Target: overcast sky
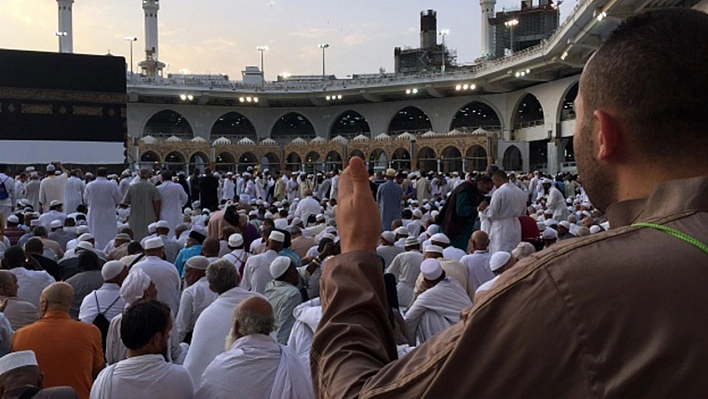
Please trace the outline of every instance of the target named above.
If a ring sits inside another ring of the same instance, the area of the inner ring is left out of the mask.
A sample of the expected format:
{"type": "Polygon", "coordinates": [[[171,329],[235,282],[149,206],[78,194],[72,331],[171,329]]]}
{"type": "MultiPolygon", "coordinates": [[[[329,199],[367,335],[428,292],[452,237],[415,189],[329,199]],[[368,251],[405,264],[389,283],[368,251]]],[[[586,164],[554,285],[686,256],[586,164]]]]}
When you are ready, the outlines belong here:
{"type": "MultiPolygon", "coordinates": [[[[439,29],[450,29],[445,45],[457,51],[458,63],[471,63],[480,53],[480,9],[478,0],[356,0],[163,0],[159,14],[159,44],[160,60],[169,64],[168,72],[175,73],[185,70],[194,73],[226,73],[233,80],[238,80],[245,65],[259,65],[258,45],[267,45],[270,49],[265,54],[266,79],[272,80],[283,71],[293,74],[320,74],[322,58],[318,43],[330,43],[326,53],[327,72],[342,77],[356,73],[376,73],[380,67],[393,72],[393,47],[417,47],[419,43],[419,12],[430,8],[437,11],[439,29]]],[[[127,36],[138,36],[134,49],[135,62],[144,58],[144,27],[141,0],[76,0],[73,13],[74,49],[76,53],[99,54],[129,55],[129,44],[123,39],[127,36]]],[[[57,51],[57,4],[55,0],[0,0],[0,48],[57,51]]],[[[561,7],[561,21],[565,18],[575,5],[576,0],[568,0],[561,7]]],[[[498,0],[497,10],[518,6],[519,0],[498,0]]]]}

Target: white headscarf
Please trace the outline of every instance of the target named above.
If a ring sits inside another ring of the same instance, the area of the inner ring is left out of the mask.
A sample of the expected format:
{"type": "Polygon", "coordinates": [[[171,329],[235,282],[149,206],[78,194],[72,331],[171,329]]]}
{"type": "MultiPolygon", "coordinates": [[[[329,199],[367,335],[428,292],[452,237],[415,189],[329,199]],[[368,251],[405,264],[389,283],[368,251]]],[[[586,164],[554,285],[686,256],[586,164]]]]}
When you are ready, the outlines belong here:
{"type": "Polygon", "coordinates": [[[149,287],[151,280],[149,276],[141,269],[137,269],[133,268],[121,285],[120,294],[124,301],[129,305],[131,305],[135,302],[143,297],[145,290],[149,287]]]}

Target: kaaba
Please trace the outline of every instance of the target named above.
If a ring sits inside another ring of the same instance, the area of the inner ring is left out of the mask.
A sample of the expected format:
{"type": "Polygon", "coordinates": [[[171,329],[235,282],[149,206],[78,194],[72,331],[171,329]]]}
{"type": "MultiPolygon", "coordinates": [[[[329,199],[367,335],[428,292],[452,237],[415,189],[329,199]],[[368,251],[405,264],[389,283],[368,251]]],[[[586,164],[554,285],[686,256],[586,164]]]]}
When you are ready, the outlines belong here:
{"type": "Polygon", "coordinates": [[[123,164],[125,160],[126,128],[126,82],[125,61],[123,57],[68,54],[7,50],[0,50],[0,163],[15,165],[38,164],[59,161],[69,164],[86,165],[110,165],[123,164]]]}

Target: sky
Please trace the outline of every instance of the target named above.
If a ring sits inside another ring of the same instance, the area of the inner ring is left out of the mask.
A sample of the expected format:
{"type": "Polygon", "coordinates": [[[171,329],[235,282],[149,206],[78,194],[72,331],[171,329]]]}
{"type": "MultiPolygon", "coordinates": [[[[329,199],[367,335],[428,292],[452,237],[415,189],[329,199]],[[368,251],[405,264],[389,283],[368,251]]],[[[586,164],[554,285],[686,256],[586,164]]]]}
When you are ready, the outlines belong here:
{"type": "MultiPolygon", "coordinates": [[[[481,53],[480,30],[480,6],[477,0],[249,0],[162,0],[159,14],[159,58],[169,65],[167,73],[227,74],[233,80],[239,80],[245,65],[260,65],[260,54],[255,47],[263,45],[270,47],[265,56],[266,79],[273,80],[284,71],[294,75],[316,75],[322,72],[322,51],[317,44],[327,43],[331,46],[326,50],[326,71],[342,78],[352,74],[375,73],[381,68],[393,73],[393,47],[419,47],[419,15],[422,10],[433,9],[437,11],[438,29],[448,29],[451,33],[445,37],[446,47],[457,50],[458,63],[472,63],[481,53]]],[[[134,45],[135,63],[144,58],[144,20],[141,0],[75,0],[73,13],[74,53],[111,55],[130,57],[130,45],[124,38],[131,35],[139,39],[134,45]]],[[[46,51],[58,51],[56,0],[0,0],[0,48],[46,51]]],[[[561,7],[561,21],[571,12],[577,0],[567,0],[561,7]]],[[[498,0],[496,10],[517,7],[521,1],[511,0],[498,0]]]]}

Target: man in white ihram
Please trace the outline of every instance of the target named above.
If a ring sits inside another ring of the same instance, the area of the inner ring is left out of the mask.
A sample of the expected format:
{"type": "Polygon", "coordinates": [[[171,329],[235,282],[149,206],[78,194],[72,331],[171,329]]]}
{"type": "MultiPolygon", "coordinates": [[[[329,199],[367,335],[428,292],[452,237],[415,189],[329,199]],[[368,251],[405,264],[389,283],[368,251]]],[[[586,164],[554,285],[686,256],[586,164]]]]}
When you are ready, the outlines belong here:
{"type": "Polygon", "coordinates": [[[137,269],[142,269],[150,278],[157,288],[158,294],[157,299],[169,305],[174,315],[178,313],[180,299],[181,285],[181,280],[176,268],[174,265],[162,259],[164,256],[164,243],[162,239],[158,237],[147,240],[145,244],[145,257],[131,268],[131,273],[137,269]]]}
{"type": "Polygon", "coordinates": [[[94,237],[97,248],[105,248],[108,243],[115,238],[117,233],[116,214],[116,207],[122,199],[119,187],[112,181],[107,180],[107,169],[100,167],[96,173],[97,176],[95,180],[87,185],[84,191],[84,199],[88,207],[88,211],[87,220],[89,229],[94,237]]]}
{"type": "Polygon", "coordinates": [[[492,174],[492,180],[497,190],[493,193],[491,201],[487,207],[484,203],[480,205],[481,214],[480,219],[489,221],[489,231],[484,231],[488,234],[490,241],[489,252],[493,254],[498,251],[504,251],[511,252],[518,244],[521,240],[521,226],[518,218],[526,213],[526,194],[515,186],[509,182],[507,175],[504,171],[498,170],[492,174]]]}
{"type": "Polygon", "coordinates": [[[256,297],[244,300],[233,310],[233,328],[227,339],[228,350],[216,357],[204,372],[200,386],[194,398],[213,399],[231,399],[237,392],[239,397],[250,398],[290,398],[305,399],[314,397],[311,383],[300,360],[291,348],[279,344],[269,334],[273,331],[275,322],[272,308],[268,301],[262,298],[256,297]]]}
{"type": "Polygon", "coordinates": [[[238,286],[240,281],[238,272],[232,262],[222,259],[212,263],[207,267],[206,274],[210,289],[220,295],[217,299],[202,312],[195,324],[190,349],[183,364],[189,372],[195,387],[199,385],[204,371],[217,355],[224,352],[224,340],[232,326],[231,319],[234,307],[247,298],[255,296],[265,299],[262,295],[244,290],[238,286]]]}

